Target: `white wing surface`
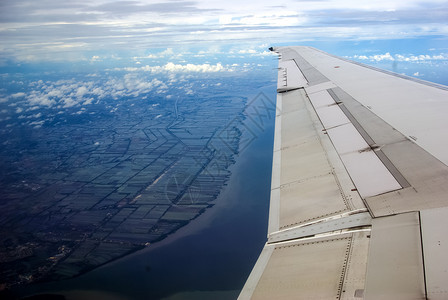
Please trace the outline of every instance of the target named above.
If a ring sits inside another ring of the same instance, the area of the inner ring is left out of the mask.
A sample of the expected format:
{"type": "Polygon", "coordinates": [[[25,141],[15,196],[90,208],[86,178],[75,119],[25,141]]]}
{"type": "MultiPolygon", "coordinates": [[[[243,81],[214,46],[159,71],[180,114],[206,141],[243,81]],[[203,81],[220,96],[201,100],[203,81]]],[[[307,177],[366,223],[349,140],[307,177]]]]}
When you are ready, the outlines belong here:
{"type": "Polygon", "coordinates": [[[448,299],[448,87],[421,81],[348,61],[308,47],[282,47],[273,49],[280,54],[269,224],[267,242],[238,299],[448,299]]]}

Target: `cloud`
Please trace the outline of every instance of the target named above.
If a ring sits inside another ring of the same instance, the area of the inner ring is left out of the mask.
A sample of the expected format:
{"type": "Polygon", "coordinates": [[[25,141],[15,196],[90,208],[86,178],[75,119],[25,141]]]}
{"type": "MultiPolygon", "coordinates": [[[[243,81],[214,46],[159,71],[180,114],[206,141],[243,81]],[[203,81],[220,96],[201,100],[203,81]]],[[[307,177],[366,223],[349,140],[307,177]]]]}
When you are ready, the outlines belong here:
{"type": "Polygon", "coordinates": [[[134,1],[119,1],[103,4],[91,8],[89,9],[94,11],[110,13],[114,15],[122,15],[139,14],[143,12],[158,13],[167,14],[180,13],[196,13],[196,14],[205,12],[216,11],[216,9],[201,9],[195,6],[196,2],[190,1],[178,1],[167,2],[163,2],[151,4],[145,4],[144,2],[134,1]]]}
{"type": "Polygon", "coordinates": [[[22,105],[16,109],[16,113],[22,113],[25,106],[29,112],[40,108],[53,108],[57,109],[61,108],[65,109],[75,107],[80,107],[93,104],[98,103],[105,98],[119,99],[125,97],[137,97],[150,92],[165,93],[168,88],[166,84],[160,80],[156,78],[149,79],[141,74],[134,73],[121,76],[111,77],[105,81],[100,78],[96,81],[77,81],[73,79],[69,80],[48,81],[44,82],[42,81],[32,82],[29,86],[29,92],[19,95],[24,99],[18,104],[22,105]]]}
{"type": "Polygon", "coordinates": [[[42,126],[46,121],[44,120],[40,120],[42,121],[34,121],[29,123],[29,125],[36,127],[34,128],[38,128],[42,127],[42,126]]]}
{"type": "Polygon", "coordinates": [[[410,61],[414,62],[423,61],[433,61],[448,60],[448,54],[430,55],[414,55],[406,56],[397,54],[396,57],[398,61],[410,61]]]}
{"type": "Polygon", "coordinates": [[[68,108],[73,107],[78,105],[78,102],[69,97],[61,99],[60,103],[62,103],[62,107],[64,108],[68,108]]]}
{"type": "Polygon", "coordinates": [[[203,72],[217,72],[225,70],[221,63],[218,63],[214,65],[206,64],[188,64],[184,65],[176,64],[169,62],[163,68],[164,70],[172,72],[203,72]]]}
{"type": "Polygon", "coordinates": [[[373,55],[369,56],[361,55],[355,55],[354,58],[357,59],[364,60],[377,61],[382,61],[387,60],[392,61],[396,60],[392,57],[390,53],[384,53],[386,54],[373,55]]]}
{"type": "MultiPolygon", "coordinates": [[[[231,54],[240,54],[254,56],[254,57],[261,56],[276,56],[276,54],[275,53],[270,51],[264,50],[260,52],[261,51],[252,48],[248,48],[248,49],[235,50],[231,50],[230,53],[231,54]]],[[[268,47],[268,45],[264,44],[259,46],[256,48],[267,49],[268,47]]]]}
{"type": "Polygon", "coordinates": [[[285,26],[296,26],[304,23],[306,19],[303,14],[296,11],[283,11],[281,12],[274,12],[262,13],[250,15],[222,18],[218,19],[221,25],[230,26],[258,26],[262,25],[270,27],[285,26]]]}
{"type": "Polygon", "coordinates": [[[42,93],[38,91],[31,91],[31,92],[27,97],[27,101],[29,106],[42,106],[51,107],[56,104],[56,101],[48,96],[48,94],[42,93]]]}
{"type": "Polygon", "coordinates": [[[89,91],[86,86],[80,86],[76,91],[76,95],[78,98],[82,98],[85,94],[89,92],[89,91]]]}
{"type": "Polygon", "coordinates": [[[38,118],[42,117],[42,113],[39,113],[29,116],[29,118],[38,118]]]}
{"type": "Polygon", "coordinates": [[[257,52],[256,50],[252,49],[249,49],[245,50],[239,50],[238,53],[241,54],[256,54],[257,52]]]}
{"type": "Polygon", "coordinates": [[[20,98],[23,98],[26,94],[22,92],[17,92],[19,93],[14,93],[9,96],[14,99],[20,98]]]}
{"type": "MultiPolygon", "coordinates": [[[[184,46],[222,45],[230,42],[236,44],[251,42],[255,44],[266,43],[297,43],[307,41],[363,40],[424,37],[448,37],[448,9],[446,0],[416,0],[398,1],[380,0],[372,2],[349,0],[337,0],[304,1],[286,0],[274,8],[271,0],[243,1],[238,0],[216,1],[154,1],[142,0],[109,2],[100,0],[63,2],[54,0],[37,1],[33,0],[1,1],[0,18],[0,57],[17,61],[92,61],[105,60],[106,54],[117,53],[143,59],[142,53],[148,53],[148,49],[184,46]]],[[[145,58],[159,58],[162,53],[150,53],[145,58]]]]}
{"type": "Polygon", "coordinates": [[[150,66],[148,65],[140,67],[134,67],[116,68],[113,70],[120,71],[127,71],[129,72],[142,71],[158,73],[159,72],[172,72],[176,73],[181,72],[187,72],[208,73],[212,73],[226,71],[232,71],[232,69],[224,67],[221,63],[213,64],[215,65],[207,64],[176,64],[172,62],[168,62],[168,63],[162,66],[150,66]]]}
{"type": "Polygon", "coordinates": [[[436,55],[420,54],[422,55],[407,55],[399,54],[391,55],[389,52],[384,54],[370,55],[371,56],[361,55],[354,55],[353,58],[357,60],[364,60],[380,62],[381,61],[389,61],[410,62],[414,62],[437,61],[448,61],[448,54],[443,53],[436,55]]]}
{"type": "Polygon", "coordinates": [[[101,61],[101,60],[100,56],[94,55],[96,56],[92,56],[90,60],[90,62],[94,62],[101,61]]]}
{"type": "Polygon", "coordinates": [[[139,56],[133,57],[134,60],[147,59],[157,59],[169,57],[172,58],[172,57],[176,57],[178,58],[183,56],[183,54],[181,53],[175,53],[172,48],[168,48],[158,53],[151,53],[145,56],[139,56]]]}

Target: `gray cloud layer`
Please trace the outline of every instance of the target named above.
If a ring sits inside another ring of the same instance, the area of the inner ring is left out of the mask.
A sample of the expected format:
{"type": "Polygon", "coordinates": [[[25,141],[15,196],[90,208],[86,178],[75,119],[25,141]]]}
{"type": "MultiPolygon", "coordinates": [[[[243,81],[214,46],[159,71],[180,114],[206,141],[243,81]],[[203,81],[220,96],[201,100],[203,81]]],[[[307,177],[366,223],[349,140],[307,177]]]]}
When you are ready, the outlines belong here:
{"type": "Polygon", "coordinates": [[[448,2],[440,0],[433,0],[422,3],[416,0],[400,1],[370,1],[366,4],[361,1],[347,0],[294,1],[286,0],[277,6],[273,6],[271,1],[264,0],[240,2],[235,0],[221,1],[184,1],[180,0],[168,1],[117,1],[113,2],[97,0],[85,1],[76,0],[67,2],[54,0],[2,0],[0,4],[0,57],[22,61],[66,59],[76,60],[87,59],[92,51],[102,52],[107,51],[142,51],[147,48],[202,44],[213,45],[229,42],[266,42],[273,43],[294,41],[343,39],[348,40],[402,38],[435,35],[445,38],[448,36],[448,2]]]}

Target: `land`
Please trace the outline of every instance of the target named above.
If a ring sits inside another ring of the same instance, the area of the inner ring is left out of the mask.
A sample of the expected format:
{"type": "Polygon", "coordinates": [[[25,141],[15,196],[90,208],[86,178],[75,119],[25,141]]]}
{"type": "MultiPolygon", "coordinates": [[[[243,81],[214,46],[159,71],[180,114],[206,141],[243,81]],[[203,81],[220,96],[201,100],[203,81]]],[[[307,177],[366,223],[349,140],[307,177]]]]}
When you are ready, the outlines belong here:
{"type": "Polygon", "coordinates": [[[89,108],[88,114],[55,117],[51,124],[37,128],[17,126],[2,130],[3,146],[0,151],[1,158],[0,207],[0,290],[23,284],[70,278],[148,246],[164,238],[197,217],[211,206],[230,176],[229,166],[234,162],[239,150],[246,102],[244,98],[204,94],[200,97],[176,97],[170,100],[152,102],[133,99],[122,101],[120,105],[110,104],[89,108]]]}

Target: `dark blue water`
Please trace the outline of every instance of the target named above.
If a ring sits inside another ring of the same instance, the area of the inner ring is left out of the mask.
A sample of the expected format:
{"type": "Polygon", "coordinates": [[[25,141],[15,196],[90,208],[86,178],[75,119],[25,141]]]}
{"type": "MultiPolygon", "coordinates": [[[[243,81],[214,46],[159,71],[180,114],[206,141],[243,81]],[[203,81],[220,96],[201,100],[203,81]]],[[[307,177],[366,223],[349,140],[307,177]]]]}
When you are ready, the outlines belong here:
{"type": "Polygon", "coordinates": [[[64,295],[68,299],[221,299],[235,299],[243,286],[266,240],[270,191],[274,118],[264,120],[263,129],[252,130],[249,134],[250,142],[241,151],[231,169],[232,174],[228,183],[219,196],[214,207],[208,210],[198,218],[166,239],[132,255],[111,263],[74,279],[31,286],[23,289],[19,294],[26,295],[41,293],[55,293],[64,295]]]}

